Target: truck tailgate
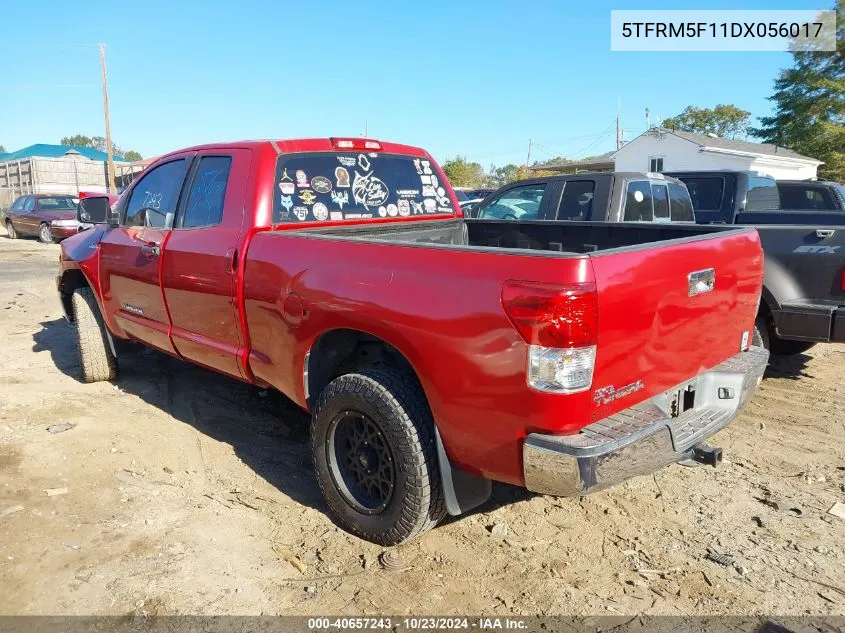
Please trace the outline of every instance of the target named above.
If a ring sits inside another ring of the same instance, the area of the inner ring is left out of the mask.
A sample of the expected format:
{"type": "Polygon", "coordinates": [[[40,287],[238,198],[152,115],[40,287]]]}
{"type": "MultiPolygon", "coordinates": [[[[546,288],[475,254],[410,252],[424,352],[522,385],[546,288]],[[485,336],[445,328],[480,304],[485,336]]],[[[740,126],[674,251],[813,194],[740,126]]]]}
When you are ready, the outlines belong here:
{"type": "Polygon", "coordinates": [[[592,254],[591,259],[598,291],[598,335],[595,370],[592,385],[592,421],[599,420],[639,402],[678,386],[735,355],[750,342],[759,303],[763,273],[763,256],[756,230],[742,230],[676,240],[651,248],[631,248],[592,254]],[[711,272],[715,277],[712,289],[708,289],[711,272]]]}

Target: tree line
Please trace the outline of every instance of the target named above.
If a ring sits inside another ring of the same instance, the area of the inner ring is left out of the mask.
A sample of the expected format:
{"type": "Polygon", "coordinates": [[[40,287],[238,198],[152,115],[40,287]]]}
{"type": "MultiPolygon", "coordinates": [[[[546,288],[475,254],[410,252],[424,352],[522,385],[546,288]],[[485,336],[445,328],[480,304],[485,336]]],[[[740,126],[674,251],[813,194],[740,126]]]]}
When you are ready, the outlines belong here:
{"type": "MultiPolygon", "coordinates": [[[[105,153],[108,146],[105,138],[100,136],[89,137],[85,135],[77,134],[69,137],[63,137],[60,141],[60,145],[65,145],[94,148],[105,153]]],[[[113,142],[112,145],[112,151],[114,156],[121,156],[128,161],[137,161],[142,160],[141,154],[133,150],[125,150],[113,142]]]]}

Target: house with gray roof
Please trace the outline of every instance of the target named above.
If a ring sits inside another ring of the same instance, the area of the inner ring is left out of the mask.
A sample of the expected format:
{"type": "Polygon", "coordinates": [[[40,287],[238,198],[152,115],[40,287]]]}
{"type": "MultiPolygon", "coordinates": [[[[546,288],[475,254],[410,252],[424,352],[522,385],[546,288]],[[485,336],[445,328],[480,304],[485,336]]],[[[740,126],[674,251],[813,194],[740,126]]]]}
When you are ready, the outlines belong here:
{"type": "Polygon", "coordinates": [[[612,154],[615,171],[650,171],[655,172],[697,170],[750,170],[779,179],[815,179],[818,168],[823,162],[776,145],[729,139],[707,134],[697,134],[658,127],[654,127],[629,142],[612,154]]]}

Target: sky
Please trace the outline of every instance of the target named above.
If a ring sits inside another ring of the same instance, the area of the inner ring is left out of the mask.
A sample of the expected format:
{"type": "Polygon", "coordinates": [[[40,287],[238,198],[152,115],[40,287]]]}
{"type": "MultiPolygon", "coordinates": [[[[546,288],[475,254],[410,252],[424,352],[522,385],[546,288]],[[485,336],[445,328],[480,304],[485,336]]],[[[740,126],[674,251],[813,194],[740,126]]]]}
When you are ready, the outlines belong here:
{"type": "MultiPolygon", "coordinates": [[[[6,3],[1,14],[6,25],[0,47],[5,64],[0,77],[0,142],[9,152],[34,143],[55,143],[69,135],[105,136],[98,42],[106,45],[112,140],[147,157],[195,144],[258,138],[362,136],[426,147],[440,162],[459,154],[483,164],[525,163],[532,138],[531,162],[561,155],[578,158],[615,149],[615,119],[619,108],[626,141],[647,129],[645,109],[650,108],[652,124],[692,104],[703,108],[731,102],[758,117],[771,113],[769,97],[777,72],[791,62],[787,52],[660,53],[610,51],[610,9],[738,9],[736,1],[622,3],[557,1],[462,1],[326,2],[182,0],[107,3],[36,0],[6,3]]],[[[829,0],[753,0],[742,2],[742,9],[831,9],[829,0]]]]}

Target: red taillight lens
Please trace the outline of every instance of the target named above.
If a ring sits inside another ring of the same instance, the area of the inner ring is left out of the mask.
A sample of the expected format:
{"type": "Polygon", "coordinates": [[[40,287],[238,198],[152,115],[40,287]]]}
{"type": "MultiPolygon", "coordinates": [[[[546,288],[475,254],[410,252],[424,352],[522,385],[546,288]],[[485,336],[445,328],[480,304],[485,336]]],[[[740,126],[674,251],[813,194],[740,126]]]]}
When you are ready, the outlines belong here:
{"type": "Polygon", "coordinates": [[[509,281],[504,284],[502,292],[502,303],[506,313],[516,329],[527,343],[551,348],[584,347],[596,344],[598,315],[595,283],[585,283],[557,285],[520,281],[509,281]]]}
{"type": "Polygon", "coordinates": [[[845,270],[844,268],[841,272],[840,285],[842,291],[845,292],[845,270]]]}
{"type": "Polygon", "coordinates": [[[357,138],[330,138],[333,148],[341,150],[350,150],[348,149],[362,150],[379,151],[384,149],[379,141],[357,138]]]}

